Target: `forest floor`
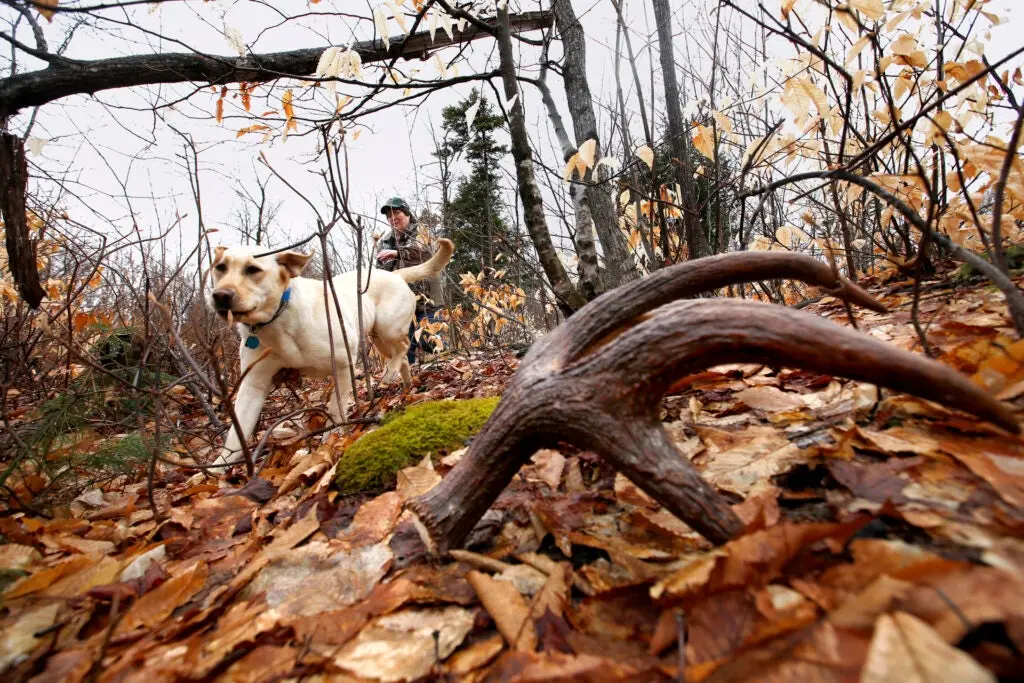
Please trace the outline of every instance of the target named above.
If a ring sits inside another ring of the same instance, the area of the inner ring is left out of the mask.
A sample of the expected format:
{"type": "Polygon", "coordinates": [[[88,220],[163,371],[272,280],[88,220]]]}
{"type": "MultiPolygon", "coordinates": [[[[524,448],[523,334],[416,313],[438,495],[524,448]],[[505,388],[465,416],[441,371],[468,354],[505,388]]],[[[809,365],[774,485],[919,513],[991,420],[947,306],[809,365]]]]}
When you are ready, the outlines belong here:
{"type": "MultiPolygon", "coordinates": [[[[925,401],[840,378],[756,365],[731,365],[690,376],[664,401],[663,418],[679,449],[733,505],[746,526],[742,536],[715,549],[591,452],[545,450],[526,466],[473,534],[471,547],[443,558],[428,557],[402,503],[440,480],[461,452],[446,453],[435,469],[428,460],[400,475],[398,489],[373,496],[340,496],[330,485],[338,457],[359,434],[332,434],[312,444],[283,429],[271,441],[271,454],[257,478],[206,477],[181,468],[158,466],[152,511],[144,477],[86,491],[55,519],[21,512],[0,517],[0,573],[6,582],[0,609],[0,671],[6,680],[61,681],[455,681],[982,681],[1020,679],[1024,659],[1024,440],[925,401]]],[[[1001,399],[1024,407],[1024,342],[1014,340],[1001,295],[977,282],[957,290],[940,282],[924,282],[919,317],[940,360],[971,376],[1001,399]]],[[[509,352],[443,358],[418,370],[412,395],[389,389],[378,400],[382,412],[412,400],[499,395],[519,361],[509,352]]],[[[911,320],[911,282],[866,283],[891,313],[856,312],[859,329],[881,340],[921,352],[911,320]]],[[[827,296],[805,309],[848,325],[843,304],[827,296]]],[[[271,403],[295,408],[295,395],[278,390],[271,403]]]]}

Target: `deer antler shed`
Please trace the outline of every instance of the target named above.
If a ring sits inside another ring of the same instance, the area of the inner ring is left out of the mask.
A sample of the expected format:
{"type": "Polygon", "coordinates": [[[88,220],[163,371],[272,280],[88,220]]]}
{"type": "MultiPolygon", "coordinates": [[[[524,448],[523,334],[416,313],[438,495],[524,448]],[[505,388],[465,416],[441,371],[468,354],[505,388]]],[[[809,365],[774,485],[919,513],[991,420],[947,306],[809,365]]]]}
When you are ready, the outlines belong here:
{"type": "Polygon", "coordinates": [[[881,312],[887,309],[856,284],[835,276],[829,266],[810,257],[793,253],[747,252],[716,256],[676,265],[602,295],[534,345],[507,388],[496,410],[460,461],[435,488],[408,503],[426,530],[433,551],[443,553],[459,545],[535,450],[565,442],[594,451],[679,518],[716,544],[724,543],[741,531],[741,522],[723,498],[703,480],[687,459],[677,451],[657,416],[663,394],[681,377],[721,363],[754,362],[801,368],[867,382],[925,398],[976,415],[1016,434],[1020,429],[1013,412],[961,374],[933,360],[891,346],[866,335],[799,310],[745,300],[729,299],[677,300],[729,285],[764,279],[790,278],[821,286],[852,303],[881,312]]]}

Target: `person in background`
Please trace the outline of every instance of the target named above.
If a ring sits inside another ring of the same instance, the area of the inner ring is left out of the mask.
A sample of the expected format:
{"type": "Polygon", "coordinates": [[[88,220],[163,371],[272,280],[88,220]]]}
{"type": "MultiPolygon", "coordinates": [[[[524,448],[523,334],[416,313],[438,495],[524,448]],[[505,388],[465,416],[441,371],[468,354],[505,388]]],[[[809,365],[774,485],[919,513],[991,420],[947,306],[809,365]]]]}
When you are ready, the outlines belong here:
{"type": "MultiPolygon", "coordinates": [[[[430,259],[432,252],[418,235],[417,223],[408,204],[400,197],[393,197],[382,205],[381,212],[387,219],[392,229],[391,233],[382,241],[376,258],[379,268],[390,271],[420,264],[430,259]]],[[[433,323],[442,301],[442,287],[440,276],[409,285],[417,296],[416,319],[409,331],[410,344],[408,359],[410,364],[415,363],[417,343],[415,339],[415,331],[423,317],[433,323]]],[[[420,348],[430,353],[434,347],[422,333],[419,343],[420,348]]]]}

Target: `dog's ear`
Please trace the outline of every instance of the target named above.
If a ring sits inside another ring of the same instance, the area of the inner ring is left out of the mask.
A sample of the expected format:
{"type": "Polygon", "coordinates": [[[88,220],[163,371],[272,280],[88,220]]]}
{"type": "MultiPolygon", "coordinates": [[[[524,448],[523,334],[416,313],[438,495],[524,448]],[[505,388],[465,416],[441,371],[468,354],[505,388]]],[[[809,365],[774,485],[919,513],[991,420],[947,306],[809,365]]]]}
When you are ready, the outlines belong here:
{"type": "Polygon", "coordinates": [[[301,272],[311,257],[312,256],[293,251],[287,251],[277,255],[276,259],[278,264],[286,269],[290,277],[297,277],[301,272]]]}
{"type": "Polygon", "coordinates": [[[214,253],[213,264],[218,263],[222,258],[224,253],[227,249],[227,246],[218,246],[214,248],[214,253]]]}

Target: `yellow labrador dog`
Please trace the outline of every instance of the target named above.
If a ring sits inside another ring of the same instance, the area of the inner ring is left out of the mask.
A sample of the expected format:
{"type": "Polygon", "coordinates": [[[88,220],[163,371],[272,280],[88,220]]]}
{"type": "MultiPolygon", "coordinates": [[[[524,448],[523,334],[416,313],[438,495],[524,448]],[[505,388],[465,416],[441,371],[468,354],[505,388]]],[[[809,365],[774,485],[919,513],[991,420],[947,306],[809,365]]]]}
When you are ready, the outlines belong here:
{"type": "MultiPolygon", "coordinates": [[[[325,376],[331,373],[331,347],[325,310],[323,281],[299,277],[310,256],[292,251],[257,257],[259,249],[237,246],[216,248],[212,270],[213,288],[208,303],[221,317],[234,322],[241,337],[240,357],[243,376],[234,406],[245,440],[251,435],[271,386],[274,373],[283,368],[296,369],[309,376],[325,376]],[[269,354],[246,372],[247,368],[269,350],[269,354]]],[[[414,316],[416,297],[407,284],[438,275],[450,260],[455,248],[451,240],[441,239],[437,253],[425,263],[391,272],[374,269],[362,275],[370,280],[362,299],[363,327],[386,362],[386,382],[400,375],[407,385],[411,378],[406,353],[409,345],[408,331],[414,316]]],[[[356,272],[346,272],[334,279],[351,354],[346,353],[344,339],[332,297],[330,312],[339,392],[333,392],[328,411],[335,420],[343,420],[352,390],[348,368],[349,358],[358,358],[357,285],[356,272]]],[[[214,466],[240,462],[241,443],[237,429],[231,428],[214,466]]]]}

